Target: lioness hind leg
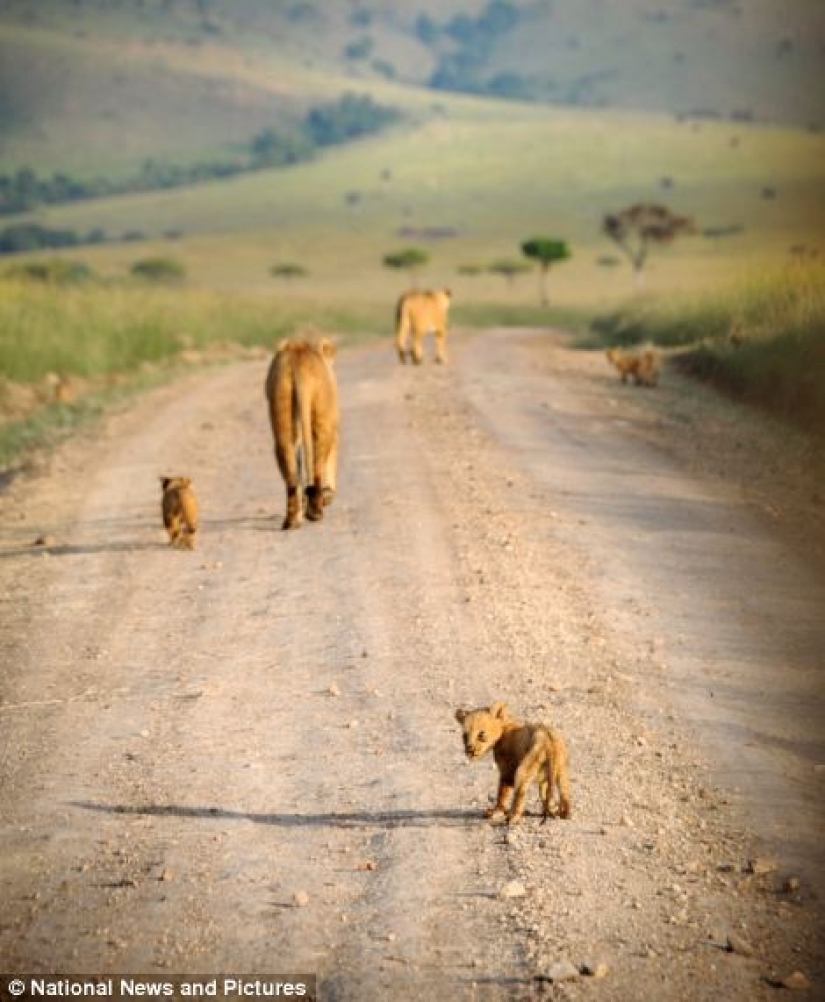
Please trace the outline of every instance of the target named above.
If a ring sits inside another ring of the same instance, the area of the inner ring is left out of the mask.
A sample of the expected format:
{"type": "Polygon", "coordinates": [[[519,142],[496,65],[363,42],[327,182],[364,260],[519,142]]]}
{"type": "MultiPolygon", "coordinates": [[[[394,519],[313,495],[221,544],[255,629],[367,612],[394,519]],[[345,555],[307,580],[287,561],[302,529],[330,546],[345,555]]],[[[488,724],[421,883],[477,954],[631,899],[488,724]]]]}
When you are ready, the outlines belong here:
{"type": "Polygon", "coordinates": [[[422,333],[417,329],[413,329],[412,334],[412,346],[410,354],[414,364],[419,365],[423,363],[423,349],[422,345],[423,337],[422,333]]]}
{"type": "Polygon", "coordinates": [[[302,519],[302,502],[300,489],[297,485],[287,487],[287,509],[285,518],[281,528],[285,530],[297,528],[301,525],[302,519]]]}
{"type": "Polygon", "coordinates": [[[282,526],[283,530],[300,527],[302,519],[302,501],[301,492],[299,487],[300,479],[298,450],[294,444],[290,446],[284,443],[278,442],[275,449],[276,460],[280,471],[286,485],[286,514],[282,526]]]}
{"type": "Polygon", "coordinates": [[[333,435],[333,440],[330,446],[329,453],[324,470],[322,497],[324,506],[331,504],[335,496],[337,488],[337,470],[338,450],[337,429],[333,435]]]}
{"type": "Polygon", "coordinates": [[[324,513],[323,489],[316,485],[311,485],[306,488],[305,493],[307,502],[306,517],[311,521],[319,521],[323,519],[324,513]]]}
{"type": "Polygon", "coordinates": [[[407,325],[403,320],[399,320],[396,331],[396,348],[400,364],[406,364],[407,346],[408,330],[407,325]]]}
{"type": "Polygon", "coordinates": [[[446,331],[437,329],[434,333],[435,345],[435,361],[440,364],[448,364],[448,358],[446,348],[446,331]]]}

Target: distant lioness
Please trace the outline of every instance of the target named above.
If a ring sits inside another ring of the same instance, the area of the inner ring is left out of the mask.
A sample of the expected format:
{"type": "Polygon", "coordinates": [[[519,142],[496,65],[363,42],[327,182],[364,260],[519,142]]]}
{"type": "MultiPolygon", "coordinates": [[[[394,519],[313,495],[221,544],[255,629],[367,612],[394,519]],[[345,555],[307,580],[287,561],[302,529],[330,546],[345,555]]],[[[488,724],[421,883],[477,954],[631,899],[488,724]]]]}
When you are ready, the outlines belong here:
{"type": "Polygon", "coordinates": [[[465,752],[469,760],[479,759],[491,749],[500,774],[496,804],[485,811],[485,816],[492,819],[503,813],[509,824],[516,824],[523,815],[525,799],[529,785],[537,776],[543,809],[542,823],[551,815],[551,801],[554,788],[558,793],[558,816],[569,819],[571,812],[571,802],[565,743],[560,735],[543,724],[522,724],[511,717],[504,702],[499,701],[486,708],[471,710],[457,709],[454,715],[462,727],[465,752]],[[512,793],[512,804],[508,807],[508,800],[512,793]]]}
{"type": "Polygon", "coordinates": [[[637,351],[626,351],[616,348],[611,348],[606,351],[607,358],[616,368],[620,374],[623,383],[627,381],[627,376],[632,376],[636,385],[653,386],[657,385],[660,368],[660,360],[659,353],[652,348],[648,348],[637,351]]]}
{"type": "Polygon", "coordinates": [[[332,363],[337,350],[330,340],[323,338],[316,343],[300,340],[285,340],[280,344],[269,368],[265,386],[277,462],[287,489],[287,509],[282,529],[296,528],[301,524],[303,512],[302,486],[306,499],[306,516],[311,520],[323,519],[323,507],[331,502],[336,489],[339,416],[336,379],[332,363]]]}
{"type": "Polygon", "coordinates": [[[162,494],[162,514],[164,525],[168,533],[170,546],[182,549],[194,549],[197,529],[198,510],[196,498],[191,486],[191,479],[187,477],[161,477],[162,494]]]}
{"type": "Polygon", "coordinates": [[[420,364],[423,360],[422,339],[428,333],[433,333],[435,342],[435,361],[439,363],[447,363],[446,341],[448,326],[448,315],[452,294],[449,289],[430,291],[413,290],[401,296],[396,306],[396,345],[400,362],[404,365],[408,353],[413,363],[420,364]],[[408,352],[408,337],[412,338],[412,345],[408,352]]]}

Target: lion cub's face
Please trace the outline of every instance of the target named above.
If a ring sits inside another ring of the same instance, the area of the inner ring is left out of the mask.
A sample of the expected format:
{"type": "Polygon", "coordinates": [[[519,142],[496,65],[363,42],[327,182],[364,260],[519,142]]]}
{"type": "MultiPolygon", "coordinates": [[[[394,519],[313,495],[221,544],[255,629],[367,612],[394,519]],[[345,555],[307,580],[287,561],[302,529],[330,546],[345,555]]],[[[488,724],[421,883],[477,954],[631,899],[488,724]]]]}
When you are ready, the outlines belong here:
{"type": "Polygon", "coordinates": [[[505,722],[509,719],[505,703],[497,702],[486,708],[471,710],[458,709],[455,714],[456,720],[461,724],[464,747],[468,759],[478,759],[488,752],[499,740],[503,732],[505,722]]]}

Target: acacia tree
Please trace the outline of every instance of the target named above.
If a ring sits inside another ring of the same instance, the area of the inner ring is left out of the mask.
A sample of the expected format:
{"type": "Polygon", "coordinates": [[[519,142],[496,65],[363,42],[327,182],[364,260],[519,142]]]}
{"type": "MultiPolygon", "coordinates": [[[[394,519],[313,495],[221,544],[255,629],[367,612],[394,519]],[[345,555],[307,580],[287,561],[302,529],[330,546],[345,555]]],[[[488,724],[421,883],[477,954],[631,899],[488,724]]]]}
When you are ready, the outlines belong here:
{"type": "Polygon", "coordinates": [[[566,242],[558,238],[542,237],[533,237],[523,242],[521,246],[522,253],[528,258],[538,261],[541,273],[541,296],[543,305],[547,305],[548,301],[547,288],[547,276],[552,264],[566,260],[571,257],[571,252],[566,242]]]}
{"type": "Polygon", "coordinates": [[[695,231],[694,221],[689,217],[678,215],[665,206],[653,203],[637,203],[618,212],[606,214],[603,218],[602,231],[618,245],[631,262],[637,286],[641,284],[643,272],[651,247],[670,245],[678,236],[695,231]]]}
{"type": "Polygon", "coordinates": [[[410,247],[385,255],[382,263],[387,267],[395,269],[408,271],[413,285],[418,285],[418,271],[429,259],[429,255],[421,248],[410,247]]]}

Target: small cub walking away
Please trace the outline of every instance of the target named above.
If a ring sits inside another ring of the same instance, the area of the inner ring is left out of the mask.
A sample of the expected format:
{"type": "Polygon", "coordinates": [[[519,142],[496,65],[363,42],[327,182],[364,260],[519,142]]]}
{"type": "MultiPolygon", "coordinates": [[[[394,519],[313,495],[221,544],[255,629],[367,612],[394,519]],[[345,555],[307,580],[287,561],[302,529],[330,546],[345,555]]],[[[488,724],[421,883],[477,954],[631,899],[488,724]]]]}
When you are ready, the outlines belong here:
{"type": "Polygon", "coordinates": [[[651,348],[633,352],[621,350],[617,348],[611,348],[606,351],[607,358],[616,367],[624,384],[631,375],[636,385],[655,386],[658,382],[660,367],[659,353],[651,348]]]}
{"type": "Polygon", "coordinates": [[[565,742],[559,734],[543,724],[522,724],[511,717],[504,702],[499,701],[486,708],[471,710],[457,709],[454,716],[462,727],[465,752],[469,760],[479,759],[492,748],[499,773],[499,782],[496,805],[485,810],[485,817],[492,818],[504,813],[509,824],[517,823],[523,815],[526,796],[530,783],[537,778],[543,809],[542,824],[551,814],[551,801],[554,787],[558,795],[558,816],[565,819],[571,817],[571,801],[565,742]],[[508,810],[507,802],[512,793],[512,803],[508,810]]]}
{"type": "Polygon", "coordinates": [[[191,550],[195,549],[195,540],[198,512],[196,499],[191,487],[191,479],[187,477],[160,477],[163,492],[162,501],[162,513],[164,525],[168,533],[170,545],[177,548],[191,550]]]}

